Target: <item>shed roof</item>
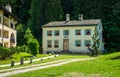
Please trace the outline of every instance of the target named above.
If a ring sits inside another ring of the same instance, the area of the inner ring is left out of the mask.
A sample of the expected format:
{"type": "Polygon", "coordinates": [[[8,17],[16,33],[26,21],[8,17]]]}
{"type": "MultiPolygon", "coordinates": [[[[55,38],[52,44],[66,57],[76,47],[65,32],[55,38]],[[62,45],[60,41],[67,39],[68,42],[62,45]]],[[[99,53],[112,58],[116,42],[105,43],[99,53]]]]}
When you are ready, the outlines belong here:
{"type": "Polygon", "coordinates": [[[89,20],[81,20],[83,21],[78,20],[66,21],[56,21],[50,22],[42,26],[43,27],[61,27],[74,26],[94,26],[98,25],[101,21],[101,19],[91,19],[89,20]]]}

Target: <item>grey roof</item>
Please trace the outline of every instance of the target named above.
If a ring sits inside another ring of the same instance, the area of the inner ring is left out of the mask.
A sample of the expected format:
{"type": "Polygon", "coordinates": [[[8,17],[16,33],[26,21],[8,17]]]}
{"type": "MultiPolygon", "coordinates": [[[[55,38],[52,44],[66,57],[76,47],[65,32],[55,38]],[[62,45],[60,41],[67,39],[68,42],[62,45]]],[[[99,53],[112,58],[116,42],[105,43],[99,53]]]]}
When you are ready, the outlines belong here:
{"type": "Polygon", "coordinates": [[[101,19],[91,19],[89,20],[81,20],[83,21],[77,20],[73,20],[66,22],[68,21],[56,21],[50,22],[42,26],[43,27],[61,27],[74,26],[96,26],[100,21],[101,23],[101,19]]]}

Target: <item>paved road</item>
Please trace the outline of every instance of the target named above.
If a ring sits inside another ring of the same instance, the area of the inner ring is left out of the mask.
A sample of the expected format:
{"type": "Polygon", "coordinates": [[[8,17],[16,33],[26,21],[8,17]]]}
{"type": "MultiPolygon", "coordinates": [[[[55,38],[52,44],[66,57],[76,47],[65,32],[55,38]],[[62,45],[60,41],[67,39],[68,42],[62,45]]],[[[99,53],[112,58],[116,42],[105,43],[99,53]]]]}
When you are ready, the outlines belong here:
{"type": "MultiPolygon", "coordinates": [[[[0,73],[0,77],[5,77],[5,76],[14,75],[14,74],[25,73],[25,72],[29,72],[29,71],[35,71],[35,70],[44,69],[44,68],[49,68],[49,67],[60,66],[68,63],[77,62],[78,61],[92,60],[96,58],[82,58],[82,59],[65,59],[65,60],[57,60],[57,61],[51,61],[51,62],[44,63],[40,65],[40,64],[39,65],[33,65],[33,66],[31,66],[31,68],[28,68],[29,66],[27,67],[25,66],[25,68],[23,69],[19,67],[19,68],[16,69],[16,70],[15,69],[11,69],[11,70],[9,69],[10,71],[7,70],[6,68],[6,70],[7,72],[5,72],[5,70],[3,71],[4,73],[0,73]],[[35,67],[34,67],[35,66],[35,67]]],[[[2,70],[1,70],[2,71],[2,70]]]]}
{"type": "MultiPolygon", "coordinates": [[[[37,59],[33,59],[32,62],[40,61],[41,59],[45,60],[43,59],[54,58],[56,56],[60,56],[58,55],[52,55],[54,56],[50,56],[37,59]]],[[[6,64],[4,65],[0,65],[0,67],[7,67],[12,65],[10,64],[6,64]]],[[[30,63],[30,61],[24,61],[24,65],[26,63],[30,63]]],[[[13,65],[20,65],[20,62],[18,62],[13,65]]]]}

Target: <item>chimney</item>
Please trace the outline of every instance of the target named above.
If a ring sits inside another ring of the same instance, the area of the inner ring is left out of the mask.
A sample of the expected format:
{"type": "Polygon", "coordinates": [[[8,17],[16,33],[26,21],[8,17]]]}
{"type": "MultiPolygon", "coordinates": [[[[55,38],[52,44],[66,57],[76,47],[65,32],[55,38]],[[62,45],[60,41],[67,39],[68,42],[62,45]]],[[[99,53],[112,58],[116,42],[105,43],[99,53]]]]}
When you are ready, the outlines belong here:
{"type": "Polygon", "coordinates": [[[82,21],[83,21],[83,14],[79,14],[79,20],[82,21]]]}
{"type": "Polygon", "coordinates": [[[7,10],[11,13],[12,12],[12,8],[10,4],[6,4],[5,9],[6,7],[6,11],[7,10]]]}
{"type": "Polygon", "coordinates": [[[67,22],[70,21],[70,14],[66,14],[66,20],[67,22]]]}

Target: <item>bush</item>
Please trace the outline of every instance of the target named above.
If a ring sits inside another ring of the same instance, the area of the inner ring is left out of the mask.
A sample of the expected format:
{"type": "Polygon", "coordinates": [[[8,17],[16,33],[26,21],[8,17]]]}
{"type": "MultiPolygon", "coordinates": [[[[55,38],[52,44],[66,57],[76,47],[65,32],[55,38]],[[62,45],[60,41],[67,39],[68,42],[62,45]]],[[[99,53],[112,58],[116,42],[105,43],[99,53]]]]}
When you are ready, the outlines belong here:
{"type": "Polygon", "coordinates": [[[16,51],[13,50],[8,48],[2,47],[0,47],[0,59],[3,59],[10,58],[16,51]]]}
{"type": "Polygon", "coordinates": [[[26,45],[22,45],[24,46],[18,46],[17,48],[17,52],[28,52],[28,49],[26,45]]]}
{"type": "Polygon", "coordinates": [[[30,49],[30,53],[34,55],[35,57],[38,52],[39,54],[39,44],[37,40],[37,39],[34,38],[34,39],[29,40],[28,43],[28,48],[30,49]]]}

